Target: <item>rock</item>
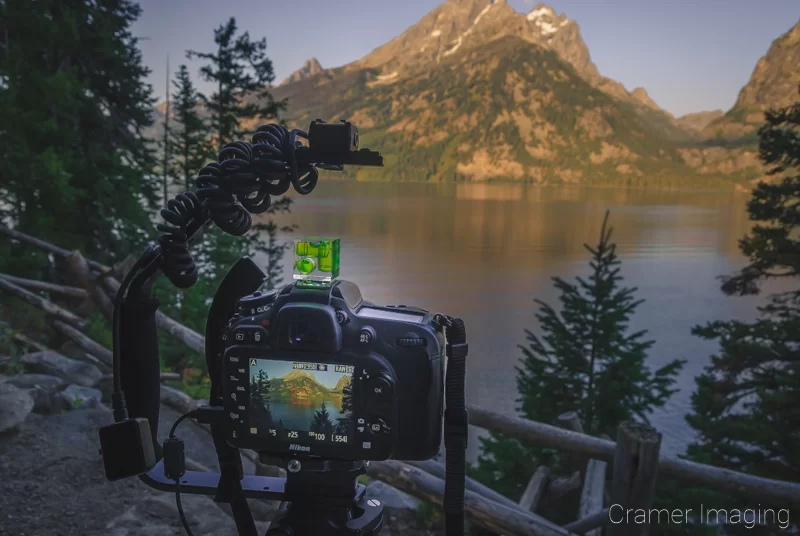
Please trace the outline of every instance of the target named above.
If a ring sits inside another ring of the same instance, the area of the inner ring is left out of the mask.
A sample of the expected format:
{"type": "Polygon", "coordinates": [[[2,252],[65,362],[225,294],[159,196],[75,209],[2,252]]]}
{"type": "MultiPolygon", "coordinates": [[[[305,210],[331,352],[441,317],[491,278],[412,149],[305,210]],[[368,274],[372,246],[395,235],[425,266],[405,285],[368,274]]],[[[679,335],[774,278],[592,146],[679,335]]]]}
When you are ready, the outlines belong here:
{"type": "Polygon", "coordinates": [[[36,387],[25,389],[34,401],[33,412],[44,415],[49,415],[55,413],[62,408],[56,393],[52,391],[36,386],[36,387]]]}
{"type": "Polygon", "coordinates": [[[56,391],[63,387],[67,383],[61,378],[56,376],[45,374],[27,373],[9,377],[5,380],[18,388],[31,388],[38,387],[48,389],[52,391],[56,391]]]}
{"type": "Polygon", "coordinates": [[[63,344],[57,348],[58,353],[69,358],[80,360],[84,360],[85,352],[79,348],[76,344],[71,341],[68,341],[63,344]]]}
{"type": "Polygon", "coordinates": [[[64,379],[70,383],[92,388],[100,381],[103,375],[99,368],[92,364],[72,359],[55,352],[46,351],[23,355],[20,360],[25,368],[35,372],[57,376],[64,379]]]}
{"type": "Polygon", "coordinates": [[[0,383],[0,384],[0,433],[2,433],[16,429],[27,417],[33,409],[34,405],[34,399],[25,391],[7,382],[0,383]]]}
{"type": "Polygon", "coordinates": [[[381,501],[386,508],[399,509],[409,509],[416,510],[419,504],[418,500],[403,492],[397,489],[392,487],[381,481],[377,480],[371,482],[367,485],[366,494],[367,498],[373,498],[381,501]]]}
{"type": "Polygon", "coordinates": [[[96,408],[101,401],[102,397],[102,393],[97,389],[72,384],[58,394],[59,399],[65,409],[79,409],[96,408]]]}

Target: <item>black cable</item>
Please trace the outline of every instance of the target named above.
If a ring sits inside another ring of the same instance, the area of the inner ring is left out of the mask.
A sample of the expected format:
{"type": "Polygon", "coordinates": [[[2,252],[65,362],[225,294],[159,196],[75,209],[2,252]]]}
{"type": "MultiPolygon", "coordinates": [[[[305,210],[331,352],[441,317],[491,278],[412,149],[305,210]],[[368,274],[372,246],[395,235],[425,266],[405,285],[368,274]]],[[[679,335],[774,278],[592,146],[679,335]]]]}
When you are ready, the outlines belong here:
{"type": "Polygon", "coordinates": [[[169,432],[169,439],[175,438],[175,432],[177,428],[185,419],[193,417],[197,414],[196,410],[192,410],[192,411],[180,416],[173,424],[169,432]]]}
{"type": "Polygon", "coordinates": [[[298,163],[297,149],[303,147],[298,138],[308,138],[308,134],[299,130],[290,131],[281,125],[272,124],[259,127],[253,136],[251,143],[238,141],[225,145],[219,154],[217,161],[208,164],[200,171],[196,180],[198,191],[181,194],[170,200],[161,212],[165,222],[156,226],[160,234],[158,240],[163,258],[161,268],[166,277],[178,288],[190,288],[198,279],[197,267],[189,252],[189,242],[197,231],[210,220],[225,233],[235,236],[243,236],[252,226],[251,214],[261,214],[269,209],[271,202],[270,196],[283,194],[292,187],[303,196],[309,193],[316,187],[319,173],[313,163],[298,163]]]}
{"type": "Polygon", "coordinates": [[[180,495],[180,476],[183,476],[185,463],[182,454],[182,442],[176,439],[175,432],[178,426],[186,419],[196,415],[198,411],[195,410],[180,416],[173,424],[169,432],[169,437],[165,445],[165,451],[170,450],[167,446],[171,441],[175,440],[180,443],[180,448],[181,458],[175,459],[169,455],[165,455],[165,464],[174,462],[179,465],[176,467],[165,467],[165,474],[174,470],[178,473],[174,479],[176,486],[175,490],[177,508],[182,525],[188,536],[193,536],[191,529],[182,506],[180,495]]]}
{"type": "Polygon", "coordinates": [[[184,529],[188,536],[194,536],[191,530],[187,519],[183,509],[180,497],[180,482],[179,478],[176,482],[176,504],[180,519],[184,529]]]}

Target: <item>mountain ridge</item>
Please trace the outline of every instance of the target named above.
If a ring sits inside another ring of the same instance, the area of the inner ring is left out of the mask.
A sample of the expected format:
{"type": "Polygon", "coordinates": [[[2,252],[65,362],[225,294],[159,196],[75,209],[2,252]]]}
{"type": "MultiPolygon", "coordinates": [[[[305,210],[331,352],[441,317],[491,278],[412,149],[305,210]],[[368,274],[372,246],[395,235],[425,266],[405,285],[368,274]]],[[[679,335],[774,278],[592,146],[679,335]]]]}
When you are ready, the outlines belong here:
{"type": "Polygon", "coordinates": [[[703,130],[704,137],[708,139],[724,139],[733,140],[754,137],[756,131],[764,121],[763,112],[770,108],[786,107],[798,99],[798,88],[800,81],[800,39],[800,18],[792,27],[773,41],[765,54],[758,60],[749,79],[739,92],[735,104],[721,117],[708,124],[703,130]]]}
{"type": "Polygon", "coordinates": [[[385,154],[386,167],[380,170],[358,169],[352,175],[359,179],[432,180],[484,180],[509,179],[542,184],[580,183],[673,186],[678,177],[705,176],[704,184],[721,181],[718,170],[699,161],[695,155],[685,159],[677,142],[653,135],[652,126],[635,108],[593,86],[549,47],[534,46],[515,35],[505,35],[478,47],[466,47],[442,59],[435,69],[422,69],[396,82],[387,83],[380,68],[356,69],[351,66],[332,70],[330,79],[312,78],[284,87],[276,97],[289,99],[289,116],[301,125],[317,117],[351,119],[361,130],[362,146],[377,147],[385,154]],[[704,169],[697,172],[689,162],[704,169]]]}

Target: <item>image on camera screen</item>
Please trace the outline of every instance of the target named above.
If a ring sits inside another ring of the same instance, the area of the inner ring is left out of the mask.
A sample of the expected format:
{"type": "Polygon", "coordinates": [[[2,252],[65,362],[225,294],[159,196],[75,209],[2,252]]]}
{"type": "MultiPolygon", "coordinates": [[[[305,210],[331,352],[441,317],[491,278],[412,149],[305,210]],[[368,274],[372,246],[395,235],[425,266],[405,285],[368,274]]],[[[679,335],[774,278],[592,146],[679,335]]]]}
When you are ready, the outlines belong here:
{"type": "Polygon", "coordinates": [[[308,438],[313,441],[346,442],[350,432],[353,406],[352,399],[352,384],[353,366],[258,359],[252,359],[250,365],[250,433],[291,440],[308,438]]]}

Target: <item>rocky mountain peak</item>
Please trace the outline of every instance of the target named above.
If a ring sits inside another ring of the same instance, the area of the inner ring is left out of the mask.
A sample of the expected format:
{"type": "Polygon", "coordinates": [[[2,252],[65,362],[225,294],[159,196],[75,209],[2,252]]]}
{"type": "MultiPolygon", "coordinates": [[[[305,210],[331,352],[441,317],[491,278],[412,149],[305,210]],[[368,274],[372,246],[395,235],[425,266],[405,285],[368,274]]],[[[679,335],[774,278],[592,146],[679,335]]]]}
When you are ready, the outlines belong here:
{"type": "Polygon", "coordinates": [[[558,16],[552,8],[542,3],[538,3],[531,12],[526,15],[526,19],[532,23],[541,33],[544,37],[548,38],[556,33],[562,28],[572,21],[562,14],[558,16]]]}
{"type": "Polygon", "coordinates": [[[739,93],[734,109],[750,109],[761,110],[773,107],[785,107],[794,102],[797,96],[797,88],[800,83],[800,71],[797,67],[800,63],[800,20],[793,27],[780,37],[774,40],[766,54],[759,60],[748,82],[739,93]]]}
{"type": "Polygon", "coordinates": [[[702,131],[705,138],[714,138],[737,139],[754,133],[763,122],[763,113],[766,109],[787,107],[796,101],[798,84],[800,84],[800,72],[797,68],[800,63],[800,20],[791,29],[773,41],[766,54],[758,61],[748,82],[741,90],[733,107],[723,116],[709,122],[702,131]]]}
{"type": "Polygon", "coordinates": [[[295,82],[309,78],[324,71],[318,60],[314,56],[305,62],[302,67],[294,72],[282,81],[280,85],[285,85],[292,82],[295,82]]]}
{"type": "Polygon", "coordinates": [[[652,99],[647,92],[645,88],[641,87],[637,87],[630,92],[631,96],[633,97],[646,106],[656,110],[662,110],[652,99]]]}
{"type": "Polygon", "coordinates": [[[380,68],[379,78],[381,83],[394,83],[415,72],[440,63],[455,54],[484,47],[489,43],[504,37],[513,36],[529,43],[552,49],[575,68],[583,76],[590,77],[597,76],[597,70],[589,58],[588,49],[583,41],[576,23],[544,4],[537,4],[529,14],[519,13],[504,0],[447,0],[395,38],[349,66],[354,69],[369,68],[380,68]]]}

